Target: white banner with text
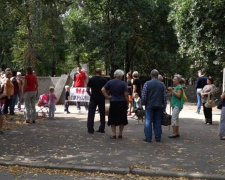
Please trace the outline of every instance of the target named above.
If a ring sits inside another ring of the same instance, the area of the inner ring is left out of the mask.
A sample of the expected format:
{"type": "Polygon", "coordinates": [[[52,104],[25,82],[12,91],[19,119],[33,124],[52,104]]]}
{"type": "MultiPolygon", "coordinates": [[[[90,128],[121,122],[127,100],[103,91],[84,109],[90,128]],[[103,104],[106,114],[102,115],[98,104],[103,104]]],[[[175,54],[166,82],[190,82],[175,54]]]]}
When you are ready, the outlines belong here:
{"type": "Polygon", "coordinates": [[[70,88],[70,101],[81,102],[88,102],[90,101],[90,97],[87,92],[87,90],[84,86],[84,88],[80,87],[74,87],[70,88]]]}

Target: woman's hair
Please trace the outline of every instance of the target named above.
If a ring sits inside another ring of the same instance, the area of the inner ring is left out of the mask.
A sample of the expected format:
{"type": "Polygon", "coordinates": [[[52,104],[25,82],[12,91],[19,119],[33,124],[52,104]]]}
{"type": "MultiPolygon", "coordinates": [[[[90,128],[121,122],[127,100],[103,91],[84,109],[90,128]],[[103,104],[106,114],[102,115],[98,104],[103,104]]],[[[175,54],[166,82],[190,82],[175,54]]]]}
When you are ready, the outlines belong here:
{"type": "Polygon", "coordinates": [[[132,78],[132,74],[133,73],[129,72],[126,74],[131,78],[132,78]]]}
{"type": "Polygon", "coordinates": [[[133,95],[135,98],[136,95],[139,96],[138,93],[134,93],[133,95]]]}
{"type": "Polygon", "coordinates": [[[69,85],[66,85],[65,88],[69,88],[69,85]]]}
{"type": "Polygon", "coordinates": [[[207,79],[211,81],[212,85],[214,83],[214,79],[213,78],[209,76],[207,79]]]}
{"type": "Polygon", "coordinates": [[[176,77],[179,83],[182,84],[185,82],[182,80],[182,76],[179,74],[175,74],[174,77],[176,77]]]}
{"type": "Polygon", "coordinates": [[[54,92],[54,90],[55,90],[53,86],[52,85],[49,89],[50,92],[54,92]]]}
{"type": "Polygon", "coordinates": [[[118,69],[114,72],[114,77],[118,78],[116,77],[121,77],[125,74],[124,73],[122,70],[118,69]]]}
{"type": "Polygon", "coordinates": [[[134,71],[132,75],[133,77],[137,78],[139,75],[137,71],[134,71]]]}
{"type": "Polygon", "coordinates": [[[33,74],[33,72],[32,67],[28,66],[26,69],[27,73],[29,74],[33,74]]]}
{"type": "Polygon", "coordinates": [[[12,75],[12,71],[6,71],[5,76],[6,77],[8,77],[11,73],[12,75]]]}

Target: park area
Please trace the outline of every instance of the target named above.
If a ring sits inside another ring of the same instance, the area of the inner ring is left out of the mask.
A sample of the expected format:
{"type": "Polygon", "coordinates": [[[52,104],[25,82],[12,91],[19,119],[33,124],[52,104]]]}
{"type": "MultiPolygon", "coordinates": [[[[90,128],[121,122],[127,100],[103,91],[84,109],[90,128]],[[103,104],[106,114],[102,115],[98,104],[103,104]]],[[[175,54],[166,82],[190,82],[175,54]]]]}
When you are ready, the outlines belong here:
{"type": "MultiPolygon", "coordinates": [[[[129,117],[129,123],[125,128],[123,139],[110,140],[111,131],[110,127],[106,127],[106,131],[104,134],[100,133],[88,134],[86,126],[87,120],[87,113],[84,108],[78,112],[75,106],[70,107],[71,114],[64,114],[62,105],[57,105],[56,116],[56,120],[50,120],[41,116],[41,113],[35,124],[28,124],[24,123],[23,114],[18,113],[11,122],[5,122],[5,133],[0,140],[3,145],[0,151],[2,155],[0,161],[1,169],[18,177],[26,177],[26,171],[29,171],[36,178],[40,178],[44,175],[64,177],[68,176],[80,178],[93,176],[93,178],[101,177],[107,179],[157,179],[188,179],[224,179],[225,170],[224,163],[224,141],[219,140],[218,133],[218,126],[220,114],[220,110],[213,108],[213,125],[208,125],[204,124],[204,114],[195,114],[196,106],[192,104],[186,104],[180,115],[180,133],[181,137],[176,139],[171,139],[166,137],[172,133],[169,126],[163,127],[162,141],[158,143],[154,141],[146,144],[143,140],[144,137],[143,124],[138,124],[136,119],[129,117]]],[[[96,114],[95,127],[99,127],[99,114],[96,114]]]]}

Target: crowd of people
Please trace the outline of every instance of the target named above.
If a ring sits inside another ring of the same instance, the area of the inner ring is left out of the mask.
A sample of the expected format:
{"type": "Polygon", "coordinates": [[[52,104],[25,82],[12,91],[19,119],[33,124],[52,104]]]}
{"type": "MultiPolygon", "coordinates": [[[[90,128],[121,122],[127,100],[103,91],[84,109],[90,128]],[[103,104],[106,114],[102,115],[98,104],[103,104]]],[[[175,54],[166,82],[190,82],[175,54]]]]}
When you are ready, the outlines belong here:
{"type": "MultiPolygon", "coordinates": [[[[137,71],[126,73],[126,83],[124,80],[124,71],[119,69],[114,72],[114,78],[108,81],[102,77],[102,71],[99,67],[95,71],[95,75],[88,79],[81,66],[77,66],[77,71],[74,75],[73,83],[71,87],[86,87],[90,98],[89,106],[87,102],[83,103],[87,112],[88,110],[87,125],[87,129],[88,133],[93,134],[94,132],[105,133],[105,99],[109,99],[110,102],[107,125],[111,126],[112,134],[111,139],[122,139],[124,127],[128,124],[128,116],[132,116],[132,112],[145,109],[145,121],[144,126],[145,142],[151,142],[153,131],[156,142],[160,142],[162,131],[161,121],[162,117],[166,112],[167,104],[167,97],[169,93],[171,97],[170,103],[172,110],[172,114],[171,123],[173,131],[169,138],[176,138],[180,137],[179,126],[179,114],[183,108],[184,100],[184,85],[185,81],[180,74],[175,74],[172,81],[174,86],[167,88],[163,82],[163,78],[155,68],[150,73],[151,80],[145,82],[143,86],[137,71]],[[94,120],[97,107],[100,114],[100,125],[97,131],[94,130],[94,120]],[[119,127],[119,132],[116,131],[116,127],[119,127]]],[[[3,117],[10,121],[15,112],[15,106],[21,113],[21,99],[24,98],[25,120],[26,123],[35,123],[36,119],[36,108],[35,108],[38,91],[38,83],[37,78],[31,67],[27,67],[23,82],[20,72],[12,71],[8,68],[1,72],[1,92],[0,97],[1,101],[0,120],[0,133],[3,134],[2,128],[3,124],[3,117]]],[[[197,105],[197,109],[196,113],[200,114],[202,105],[206,124],[212,125],[212,107],[205,106],[209,97],[213,97],[217,89],[215,85],[212,77],[205,77],[203,71],[199,71],[196,83],[197,105]]],[[[54,92],[54,87],[50,87],[48,95],[49,119],[55,119],[54,115],[57,102],[57,98],[54,92]]],[[[225,93],[223,92],[221,96],[222,102],[222,107],[219,128],[219,136],[221,140],[225,140],[225,93]]],[[[70,99],[70,88],[67,84],[65,87],[65,93],[64,114],[70,113],[69,109],[70,99]]],[[[76,102],[78,111],[81,107],[80,102],[76,102]]]]}

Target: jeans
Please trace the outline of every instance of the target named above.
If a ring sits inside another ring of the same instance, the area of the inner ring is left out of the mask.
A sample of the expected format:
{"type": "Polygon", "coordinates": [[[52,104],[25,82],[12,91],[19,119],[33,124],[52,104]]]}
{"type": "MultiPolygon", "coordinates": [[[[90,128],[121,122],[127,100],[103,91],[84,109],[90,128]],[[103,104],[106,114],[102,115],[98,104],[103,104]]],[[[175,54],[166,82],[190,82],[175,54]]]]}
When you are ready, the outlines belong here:
{"type": "Polygon", "coordinates": [[[28,91],[30,92],[25,92],[24,95],[24,101],[26,110],[25,115],[26,120],[29,121],[30,121],[30,120],[32,116],[32,120],[35,121],[36,119],[36,110],[35,106],[36,100],[36,96],[37,92],[33,91],[28,91]]]}
{"type": "MultiPolygon", "coordinates": [[[[77,110],[78,110],[82,109],[79,107],[81,106],[80,103],[82,102],[76,102],[77,106],[77,110]]],[[[85,109],[88,110],[88,103],[86,102],[84,102],[85,109]]]]}
{"type": "Polygon", "coordinates": [[[99,129],[100,131],[104,131],[105,127],[105,100],[100,100],[98,101],[90,101],[88,115],[87,124],[88,132],[94,132],[94,120],[96,108],[98,106],[99,111],[100,115],[100,124],[99,129]]]}
{"type": "Polygon", "coordinates": [[[197,93],[197,113],[200,113],[202,103],[201,100],[201,94],[199,93],[197,93]]]}
{"type": "Polygon", "coordinates": [[[69,102],[65,102],[64,105],[64,112],[69,112],[68,107],[69,109],[69,102]]]}
{"type": "Polygon", "coordinates": [[[49,106],[49,118],[54,118],[55,108],[55,104],[54,103],[50,103],[49,106]]]}
{"type": "Polygon", "coordinates": [[[18,97],[18,94],[14,94],[12,97],[10,107],[10,115],[14,115],[16,113],[14,113],[16,101],[18,97]]]}
{"type": "Polygon", "coordinates": [[[160,107],[150,107],[152,108],[146,107],[145,112],[145,124],[144,128],[145,136],[148,141],[151,141],[152,139],[152,123],[154,127],[155,137],[156,140],[161,140],[161,131],[162,133],[161,125],[161,121],[163,109],[160,107]]]}
{"type": "Polygon", "coordinates": [[[21,101],[20,103],[21,99],[21,92],[18,92],[17,100],[17,104],[18,110],[21,110],[21,101]]]}

